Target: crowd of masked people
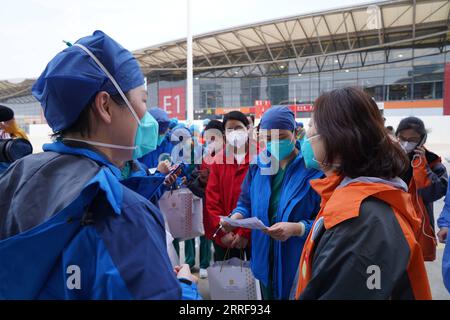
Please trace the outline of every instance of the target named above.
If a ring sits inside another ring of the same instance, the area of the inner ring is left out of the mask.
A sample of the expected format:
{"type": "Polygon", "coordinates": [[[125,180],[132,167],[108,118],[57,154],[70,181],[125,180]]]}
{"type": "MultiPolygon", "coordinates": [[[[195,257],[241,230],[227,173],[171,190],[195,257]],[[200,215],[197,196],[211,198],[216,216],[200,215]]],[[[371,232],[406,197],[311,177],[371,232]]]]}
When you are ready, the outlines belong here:
{"type": "MultiPolygon", "coordinates": [[[[44,152],[27,156],[9,165],[0,178],[0,298],[45,299],[201,299],[195,275],[195,239],[184,241],[185,264],[174,266],[169,257],[165,223],[157,203],[164,193],[185,186],[203,200],[203,218],[205,233],[199,240],[199,277],[206,278],[210,260],[221,261],[234,257],[250,259],[252,274],[261,282],[262,299],[432,299],[425,261],[435,261],[438,241],[445,243],[450,223],[450,200],[447,172],[440,157],[426,147],[427,131],[423,121],[415,117],[404,118],[396,129],[385,127],[383,117],[373,99],[360,89],[348,87],[324,93],[315,101],[313,114],[308,124],[297,123],[293,112],[287,106],[274,106],[265,112],[257,125],[253,116],[232,110],[219,120],[205,120],[202,127],[184,125],[160,108],[147,109],[147,94],[142,73],[132,54],[103,32],[98,31],[81,39],[55,56],[33,86],[33,94],[41,104],[47,121],[54,133],[53,142],[43,146],[44,152]],[[238,220],[255,217],[268,227],[262,231],[233,227],[224,217],[238,220]],[[445,205],[435,227],[433,203],[447,194],[445,205]]],[[[442,266],[445,285],[450,289],[450,249],[447,245],[442,266]]],[[[180,255],[179,241],[175,238],[173,244],[180,255]]]]}

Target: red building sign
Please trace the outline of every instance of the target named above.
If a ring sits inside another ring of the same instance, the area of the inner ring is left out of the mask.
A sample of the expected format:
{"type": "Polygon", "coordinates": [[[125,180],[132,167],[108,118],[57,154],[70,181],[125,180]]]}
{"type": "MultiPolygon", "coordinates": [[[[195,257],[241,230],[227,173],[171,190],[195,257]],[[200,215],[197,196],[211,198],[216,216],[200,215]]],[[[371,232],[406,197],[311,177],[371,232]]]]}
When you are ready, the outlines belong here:
{"type": "Polygon", "coordinates": [[[170,118],[177,118],[180,120],[186,120],[186,96],[184,87],[175,87],[173,88],[165,88],[159,89],[159,107],[166,111],[170,118]]]}

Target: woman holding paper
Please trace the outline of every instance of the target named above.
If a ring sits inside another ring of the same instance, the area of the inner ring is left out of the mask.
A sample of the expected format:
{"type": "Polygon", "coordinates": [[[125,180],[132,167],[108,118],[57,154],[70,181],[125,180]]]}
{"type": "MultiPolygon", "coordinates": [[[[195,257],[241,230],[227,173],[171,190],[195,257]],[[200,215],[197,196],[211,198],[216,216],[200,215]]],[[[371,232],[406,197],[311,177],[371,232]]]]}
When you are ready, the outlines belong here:
{"type": "MultiPolygon", "coordinates": [[[[263,152],[258,156],[257,163],[251,165],[242,186],[242,191],[236,207],[233,211],[232,219],[238,219],[256,217],[269,227],[266,231],[252,230],[251,236],[252,244],[252,251],[251,268],[255,277],[261,281],[264,299],[287,299],[291,289],[304,243],[319,208],[320,198],[310,186],[309,181],[321,177],[323,173],[314,169],[307,169],[294,134],[296,126],[293,112],[287,107],[272,107],[263,115],[260,125],[260,139],[267,140],[267,152],[263,152]]],[[[222,224],[228,232],[234,229],[223,220],[222,224]]]]}

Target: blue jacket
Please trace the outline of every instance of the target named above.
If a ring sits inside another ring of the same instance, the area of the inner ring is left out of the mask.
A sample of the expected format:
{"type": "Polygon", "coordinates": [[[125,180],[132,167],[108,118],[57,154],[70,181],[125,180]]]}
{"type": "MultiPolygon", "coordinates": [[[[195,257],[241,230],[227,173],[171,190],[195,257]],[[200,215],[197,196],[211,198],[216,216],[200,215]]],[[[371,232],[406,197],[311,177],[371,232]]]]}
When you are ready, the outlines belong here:
{"type": "Polygon", "coordinates": [[[0,174],[1,174],[8,169],[8,168],[10,164],[5,162],[0,162],[0,174]]]}
{"type": "Polygon", "coordinates": [[[31,155],[17,161],[0,178],[0,283],[0,299],[162,299],[199,298],[195,285],[190,286],[177,280],[174,274],[167,254],[164,222],[158,209],[143,196],[127,187],[126,183],[140,191],[149,190],[149,186],[157,187],[158,182],[145,176],[145,172],[137,170],[129,180],[120,181],[120,170],[94,151],[66,146],[60,142],[44,145],[44,153],[31,155]]]}
{"type": "MultiPolygon", "coordinates": [[[[447,237],[447,242],[444,250],[442,266],[442,271],[444,283],[448,291],[450,292],[450,242],[447,237]]],[[[442,212],[437,222],[439,227],[440,228],[445,227],[450,228],[450,185],[449,183],[446,196],[444,202],[444,207],[442,212]]]]}
{"type": "MultiPolygon", "coordinates": [[[[276,222],[303,222],[306,227],[304,237],[292,237],[284,242],[274,240],[274,254],[273,281],[274,295],[276,299],[288,299],[289,295],[298,266],[304,243],[320,207],[320,196],[310,187],[309,180],[320,178],[323,174],[319,171],[306,168],[300,151],[298,155],[288,167],[284,177],[278,212],[276,216],[276,222]]],[[[270,226],[268,213],[270,204],[272,175],[264,175],[261,169],[266,168],[271,164],[263,165],[258,156],[258,164],[251,165],[242,185],[241,194],[236,208],[233,213],[240,212],[245,218],[258,217],[265,225],[270,226]]],[[[251,241],[252,248],[251,267],[253,274],[267,287],[269,279],[269,255],[270,237],[259,230],[252,230],[251,241]]]]}
{"type": "Polygon", "coordinates": [[[150,169],[157,168],[159,161],[159,157],[163,154],[167,154],[171,156],[173,145],[170,140],[168,134],[163,141],[160,146],[157,147],[157,149],[145,155],[139,159],[138,160],[143,163],[150,169]]]}

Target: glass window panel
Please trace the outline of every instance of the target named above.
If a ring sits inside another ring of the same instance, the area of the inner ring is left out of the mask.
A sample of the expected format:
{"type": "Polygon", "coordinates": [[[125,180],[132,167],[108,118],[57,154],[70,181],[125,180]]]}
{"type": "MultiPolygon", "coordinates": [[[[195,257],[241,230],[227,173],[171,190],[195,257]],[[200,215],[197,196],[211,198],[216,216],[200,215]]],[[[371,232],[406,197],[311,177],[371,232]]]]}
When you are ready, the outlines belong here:
{"type": "Polygon", "coordinates": [[[414,99],[432,99],[433,97],[433,83],[431,82],[428,82],[424,83],[415,83],[414,86],[414,99]]]}
{"type": "Polygon", "coordinates": [[[411,97],[411,85],[409,84],[394,84],[388,86],[388,99],[386,100],[409,100],[411,97]]]}
{"type": "Polygon", "coordinates": [[[442,99],[443,97],[443,82],[441,81],[434,83],[434,98],[437,99],[442,99]]]}

